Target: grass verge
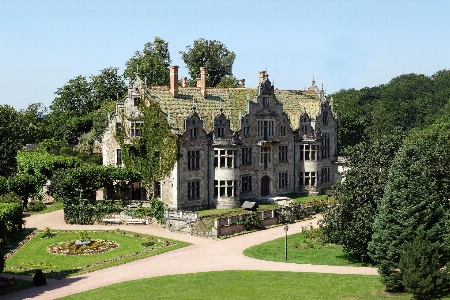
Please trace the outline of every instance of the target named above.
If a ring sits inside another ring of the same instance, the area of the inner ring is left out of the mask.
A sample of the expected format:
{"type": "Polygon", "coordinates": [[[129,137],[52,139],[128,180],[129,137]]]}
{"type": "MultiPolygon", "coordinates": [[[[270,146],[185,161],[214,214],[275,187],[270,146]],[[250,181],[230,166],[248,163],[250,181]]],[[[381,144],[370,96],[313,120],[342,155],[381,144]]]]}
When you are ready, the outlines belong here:
{"type": "Polygon", "coordinates": [[[248,248],[244,251],[244,255],[258,259],[270,261],[285,262],[303,264],[329,265],[338,266],[363,266],[374,267],[373,262],[363,262],[357,256],[343,252],[341,246],[334,244],[329,244],[321,242],[320,237],[320,229],[310,230],[304,228],[304,232],[288,236],[288,261],[285,260],[285,238],[281,238],[248,248]]]}
{"type": "Polygon", "coordinates": [[[41,211],[26,211],[25,214],[32,214],[30,215],[37,214],[41,214],[48,213],[59,210],[63,209],[63,203],[61,202],[54,202],[51,204],[45,206],[47,207],[43,210],[41,211]]]}
{"type": "Polygon", "coordinates": [[[112,240],[119,244],[119,247],[101,254],[77,255],[52,254],[47,250],[48,246],[62,242],[77,239],[77,231],[52,231],[56,235],[52,238],[41,238],[43,234],[40,232],[6,261],[6,266],[4,272],[28,275],[33,275],[36,269],[42,269],[48,278],[64,278],[68,276],[80,274],[121,264],[162,253],[189,245],[189,243],[162,238],[155,237],[155,244],[147,247],[143,245],[148,235],[119,230],[112,230],[108,231],[88,231],[89,235],[92,239],[97,239],[112,240]]]}
{"type": "Polygon", "coordinates": [[[411,299],[411,295],[406,293],[396,294],[390,294],[385,291],[377,276],[327,274],[309,273],[281,272],[255,271],[221,271],[219,272],[212,272],[176,275],[151,278],[125,282],[104,287],[62,298],[66,300],[89,299],[131,299],[135,298],[144,299],[275,299],[364,299],[368,300],[377,299],[411,299]]]}

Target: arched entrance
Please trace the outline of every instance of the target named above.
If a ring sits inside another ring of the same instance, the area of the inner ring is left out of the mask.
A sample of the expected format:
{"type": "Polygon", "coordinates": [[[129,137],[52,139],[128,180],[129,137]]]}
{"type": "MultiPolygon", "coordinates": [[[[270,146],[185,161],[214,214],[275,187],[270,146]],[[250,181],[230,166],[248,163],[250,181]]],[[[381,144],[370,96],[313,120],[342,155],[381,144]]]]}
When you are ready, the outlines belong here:
{"type": "Polygon", "coordinates": [[[261,182],[261,196],[265,196],[269,195],[270,191],[270,178],[266,175],[262,177],[261,182]]]}

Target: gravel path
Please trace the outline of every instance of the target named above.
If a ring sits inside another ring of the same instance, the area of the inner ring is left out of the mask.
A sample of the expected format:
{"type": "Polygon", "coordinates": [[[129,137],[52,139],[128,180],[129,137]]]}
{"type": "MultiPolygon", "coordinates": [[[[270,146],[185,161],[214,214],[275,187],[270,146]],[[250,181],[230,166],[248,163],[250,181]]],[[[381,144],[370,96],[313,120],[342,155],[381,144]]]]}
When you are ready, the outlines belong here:
{"type": "MultiPolygon", "coordinates": [[[[223,240],[214,240],[167,231],[163,228],[158,226],[126,225],[73,225],[65,224],[63,220],[63,210],[45,214],[33,215],[26,218],[28,228],[43,229],[48,226],[53,230],[61,229],[74,230],[87,230],[119,228],[136,232],[149,234],[188,242],[192,245],[165,253],[125,264],[80,275],[61,280],[47,279],[47,286],[35,287],[7,296],[9,300],[20,299],[53,299],[125,281],[166,275],[225,270],[257,270],[280,271],[307,272],[346,274],[377,275],[377,269],[368,267],[334,266],[288,263],[264,261],[246,257],[241,253],[248,247],[285,236],[282,226],[223,240]]],[[[301,222],[289,225],[288,235],[300,232],[302,227],[311,223],[316,224],[318,218],[314,220],[301,222]]],[[[31,279],[27,276],[14,276],[18,278],[31,279]]]]}

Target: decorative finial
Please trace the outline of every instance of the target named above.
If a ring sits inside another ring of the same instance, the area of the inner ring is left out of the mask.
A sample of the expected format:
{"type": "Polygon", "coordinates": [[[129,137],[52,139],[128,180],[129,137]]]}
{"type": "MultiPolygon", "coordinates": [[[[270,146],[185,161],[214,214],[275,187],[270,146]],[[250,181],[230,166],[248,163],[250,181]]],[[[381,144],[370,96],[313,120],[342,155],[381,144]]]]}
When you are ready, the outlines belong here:
{"type": "Polygon", "coordinates": [[[195,113],[196,112],[196,108],[194,104],[192,107],[192,113],[195,113]]]}
{"type": "Polygon", "coordinates": [[[315,85],[314,74],[313,76],[312,85],[314,86],[315,85]]]}
{"type": "Polygon", "coordinates": [[[223,106],[222,108],[221,106],[219,110],[222,115],[223,112],[223,106]]]}

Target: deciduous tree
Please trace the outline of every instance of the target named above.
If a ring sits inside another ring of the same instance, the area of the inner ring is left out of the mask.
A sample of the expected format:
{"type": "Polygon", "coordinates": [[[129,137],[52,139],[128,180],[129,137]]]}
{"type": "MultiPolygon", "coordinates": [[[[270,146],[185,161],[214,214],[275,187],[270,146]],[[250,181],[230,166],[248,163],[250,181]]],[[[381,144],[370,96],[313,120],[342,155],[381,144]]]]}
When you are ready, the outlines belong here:
{"type": "Polygon", "coordinates": [[[124,77],[130,81],[134,80],[137,71],[142,79],[146,79],[146,84],[155,86],[164,85],[169,85],[170,78],[169,67],[171,63],[170,54],[168,48],[168,43],[159,37],[155,37],[154,41],[145,44],[142,52],[136,51],[133,57],[126,62],[126,68],[124,72],[124,77]]]}
{"type": "Polygon", "coordinates": [[[223,43],[215,40],[206,40],[202,38],[194,41],[194,44],[186,47],[187,51],[179,51],[188,69],[192,80],[200,77],[200,67],[206,67],[207,73],[207,85],[214,87],[218,85],[224,76],[232,76],[232,67],[236,56],[234,52],[230,52],[223,43]]]}

